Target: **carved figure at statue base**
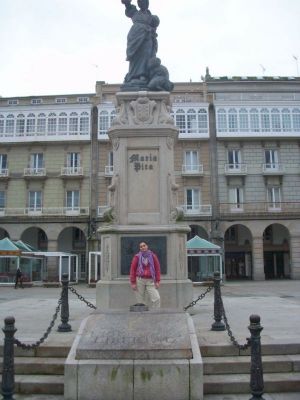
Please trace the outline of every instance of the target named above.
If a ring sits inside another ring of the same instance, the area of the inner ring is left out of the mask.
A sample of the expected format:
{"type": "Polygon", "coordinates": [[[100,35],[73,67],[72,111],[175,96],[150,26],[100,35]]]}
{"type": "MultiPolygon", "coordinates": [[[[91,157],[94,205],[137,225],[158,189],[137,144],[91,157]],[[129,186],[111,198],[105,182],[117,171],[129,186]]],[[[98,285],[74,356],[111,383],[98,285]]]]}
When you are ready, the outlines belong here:
{"type": "Polygon", "coordinates": [[[157,91],[168,90],[174,87],[169,80],[169,75],[166,67],[160,66],[160,60],[155,57],[158,49],[157,35],[156,31],[160,22],[158,17],[150,12],[149,7],[149,0],[138,0],[139,11],[136,6],[131,4],[131,0],[120,0],[125,6],[125,15],[132,19],[133,24],[127,36],[127,61],[129,61],[129,70],[125,77],[121,90],[126,91],[152,90],[157,91]],[[152,82],[154,75],[158,73],[158,69],[161,69],[160,74],[168,78],[162,83],[161,77],[159,85],[157,79],[152,82]]]}

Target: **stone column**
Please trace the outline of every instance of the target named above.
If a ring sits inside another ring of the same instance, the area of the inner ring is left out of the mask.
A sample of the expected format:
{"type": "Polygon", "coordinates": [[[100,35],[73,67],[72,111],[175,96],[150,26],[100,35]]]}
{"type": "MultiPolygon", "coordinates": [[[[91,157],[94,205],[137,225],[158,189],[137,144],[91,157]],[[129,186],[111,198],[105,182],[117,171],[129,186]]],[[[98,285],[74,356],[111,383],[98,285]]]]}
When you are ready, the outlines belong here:
{"type": "MultiPolygon", "coordinates": [[[[49,280],[53,280],[57,278],[58,276],[58,262],[56,257],[48,257],[47,260],[47,268],[48,274],[45,278],[49,280]]],[[[57,249],[58,245],[57,240],[48,240],[48,252],[54,252],[58,251],[57,249]]]]}
{"type": "Polygon", "coordinates": [[[253,280],[258,281],[265,280],[264,267],[264,261],[263,242],[263,238],[264,237],[260,236],[259,237],[255,237],[254,236],[252,245],[253,247],[253,256],[252,260],[253,276],[253,280]]]}
{"type": "Polygon", "coordinates": [[[292,236],[290,240],[290,249],[291,269],[291,279],[300,279],[300,236],[296,235],[298,236],[292,236]]]}

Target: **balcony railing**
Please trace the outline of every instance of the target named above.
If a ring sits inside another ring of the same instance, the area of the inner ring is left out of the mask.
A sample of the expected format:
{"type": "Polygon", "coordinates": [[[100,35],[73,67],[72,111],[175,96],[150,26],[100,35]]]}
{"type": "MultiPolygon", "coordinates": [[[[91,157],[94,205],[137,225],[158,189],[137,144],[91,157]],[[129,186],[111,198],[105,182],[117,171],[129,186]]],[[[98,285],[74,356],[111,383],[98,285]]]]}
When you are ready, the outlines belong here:
{"type": "Polygon", "coordinates": [[[247,164],[225,164],[225,174],[228,175],[246,175],[247,173],[247,164]]]}
{"type": "Polygon", "coordinates": [[[181,208],[182,206],[185,215],[188,216],[211,216],[212,214],[212,206],[210,205],[182,205],[181,208]]]}
{"type": "Polygon", "coordinates": [[[111,165],[107,165],[109,166],[105,166],[105,175],[106,177],[110,177],[113,176],[114,171],[114,167],[111,165]]]}
{"type": "Polygon", "coordinates": [[[9,216],[75,216],[73,215],[80,216],[85,216],[89,215],[89,207],[59,207],[55,208],[55,207],[51,208],[37,207],[36,208],[32,207],[26,208],[0,208],[0,217],[9,216]]]}
{"type": "Polygon", "coordinates": [[[262,165],[262,173],[266,175],[280,175],[284,174],[284,167],[282,164],[276,163],[267,163],[262,165]]]}
{"type": "Polygon", "coordinates": [[[61,170],[61,176],[82,176],[83,174],[83,168],[81,167],[62,167],[61,170]]]}
{"type": "Polygon", "coordinates": [[[46,169],[44,168],[25,168],[24,171],[24,176],[30,177],[39,176],[46,176],[46,169]]]}
{"type": "Polygon", "coordinates": [[[193,176],[202,175],[204,171],[203,166],[203,164],[198,164],[200,165],[182,165],[182,175],[188,176],[186,175],[193,176]]]}
{"type": "Polygon", "coordinates": [[[220,203],[220,211],[221,215],[234,214],[240,214],[252,216],[258,215],[267,215],[271,213],[289,214],[300,214],[300,202],[253,202],[249,203],[242,203],[237,205],[236,203],[220,203]]]}
{"type": "Polygon", "coordinates": [[[0,178],[3,177],[8,177],[9,175],[9,171],[8,169],[0,168],[0,178]]]}

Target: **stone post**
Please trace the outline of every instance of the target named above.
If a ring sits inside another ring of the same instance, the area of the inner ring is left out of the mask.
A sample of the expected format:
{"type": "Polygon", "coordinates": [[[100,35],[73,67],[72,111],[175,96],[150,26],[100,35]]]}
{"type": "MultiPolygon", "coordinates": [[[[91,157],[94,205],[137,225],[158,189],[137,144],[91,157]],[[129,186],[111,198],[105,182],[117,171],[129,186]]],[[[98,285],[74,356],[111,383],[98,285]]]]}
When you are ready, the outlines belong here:
{"type": "Polygon", "coordinates": [[[253,280],[258,281],[260,281],[265,280],[264,267],[264,259],[263,242],[263,238],[264,237],[260,236],[258,237],[254,237],[253,240],[253,244],[252,242],[253,250],[252,264],[253,271],[252,269],[253,280]]]}
{"type": "Polygon", "coordinates": [[[291,272],[290,270],[291,275],[291,279],[296,279],[300,280],[300,236],[296,235],[298,236],[293,235],[290,239],[290,254],[291,272]]]}

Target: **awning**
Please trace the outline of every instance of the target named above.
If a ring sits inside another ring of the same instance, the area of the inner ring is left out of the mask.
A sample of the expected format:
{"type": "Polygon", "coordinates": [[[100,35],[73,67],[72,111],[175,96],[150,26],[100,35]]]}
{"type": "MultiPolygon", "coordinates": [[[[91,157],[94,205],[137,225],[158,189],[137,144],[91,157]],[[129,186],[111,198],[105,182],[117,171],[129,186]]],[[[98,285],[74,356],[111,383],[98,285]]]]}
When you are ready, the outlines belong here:
{"type": "Polygon", "coordinates": [[[222,250],[221,247],[214,244],[204,239],[203,239],[196,235],[196,236],[189,240],[186,245],[187,249],[187,254],[190,255],[216,255],[221,254],[222,250]]]}
{"type": "Polygon", "coordinates": [[[21,251],[19,247],[13,242],[8,238],[3,238],[5,239],[0,240],[0,256],[16,256],[16,257],[21,255],[21,251]]]}

